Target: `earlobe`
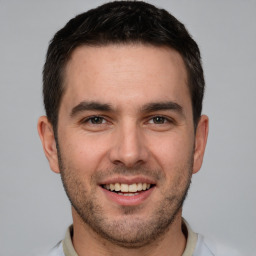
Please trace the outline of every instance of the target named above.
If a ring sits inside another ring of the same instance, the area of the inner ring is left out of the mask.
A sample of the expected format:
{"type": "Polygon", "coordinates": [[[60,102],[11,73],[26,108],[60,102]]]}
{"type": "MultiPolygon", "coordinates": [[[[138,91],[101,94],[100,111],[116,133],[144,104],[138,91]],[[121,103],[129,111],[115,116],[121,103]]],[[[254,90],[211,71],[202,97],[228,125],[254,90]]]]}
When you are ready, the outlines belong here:
{"type": "Polygon", "coordinates": [[[60,172],[59,168],[57,151],[53,128],[51,124],[46,116],[41,116],[38,121],[38,123],[37,127],[38,131],[42,144],[45,155],[49,162],[50,167],[54,172],[58,173],[60,172]]]}
{"type": "Polygon", "coordinates": [[[207,116],[206,115],[202,115],[200,118],[200,119],[197,126],[195,139],[194,158],[193,173],[195,173],[199,171],[202,165],[203,161],[204,154],[206,146],[208,134],[209,126],[209,120],[207,116]]]}

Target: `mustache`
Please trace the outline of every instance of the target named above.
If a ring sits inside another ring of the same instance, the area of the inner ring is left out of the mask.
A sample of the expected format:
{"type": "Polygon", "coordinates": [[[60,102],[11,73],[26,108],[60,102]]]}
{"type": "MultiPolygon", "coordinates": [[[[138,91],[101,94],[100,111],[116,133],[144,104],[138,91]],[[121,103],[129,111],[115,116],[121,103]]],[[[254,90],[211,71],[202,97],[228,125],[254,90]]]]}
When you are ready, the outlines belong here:
{"type": "Polygon", "coordinates": [[[138,166],[140,167],[131,167],[117,166],[111,169],[101,170],[96,171],[91,177],[92,182],[93,182],[108,178],[112,176],[120,175],[129,177],[132,176],[144,176],[152,179],[158,181],[164,179],[165,179],[165,175],[163,171],[158,169],[154,169],[145,167],[138,166]]]}

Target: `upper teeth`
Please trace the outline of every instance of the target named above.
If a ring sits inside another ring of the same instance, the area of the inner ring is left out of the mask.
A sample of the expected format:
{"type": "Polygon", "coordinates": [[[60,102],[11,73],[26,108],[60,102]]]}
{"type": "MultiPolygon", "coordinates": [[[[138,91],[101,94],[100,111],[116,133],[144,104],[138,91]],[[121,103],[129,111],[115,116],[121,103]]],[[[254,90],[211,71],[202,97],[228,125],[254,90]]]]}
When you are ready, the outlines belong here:
{"type": "Polygon", "coordinates": [[[135,192],[144,190],[149,189],[151,184],[143,183],[135,183],[130,185],[121,183],[116,183],[114,184],[108,184],[104,185],[104,189],[105,188],[112,191],[131,192],[135,192]]]}

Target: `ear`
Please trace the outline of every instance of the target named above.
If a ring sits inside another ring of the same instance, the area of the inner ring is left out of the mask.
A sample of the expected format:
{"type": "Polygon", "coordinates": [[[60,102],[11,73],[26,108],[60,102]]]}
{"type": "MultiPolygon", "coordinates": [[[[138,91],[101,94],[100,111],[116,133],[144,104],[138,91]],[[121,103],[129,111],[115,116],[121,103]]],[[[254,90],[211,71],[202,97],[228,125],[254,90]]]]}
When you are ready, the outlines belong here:
{"type": "Polygon", "coordinates": [[[208,117],[206,115],[202,115],[198,123],[196,131],[195,142],[194,155],[193,174],[199,171],[201,167],[203,162],[203,158],[206,146],[207,138],[208,137],[209,121],[208,117]]]}
{"type": "Polygon", "coordinates": [[[53,128],[52,125],[49,121],[46,116],[41,116],[38,121],[38,123],[37,127],[38,131],[42,144],[45,155],[48,160],[50,167],[51,168],[53,172],[58,173],[60,172],[59,168],[57,151],[53,128]]]}

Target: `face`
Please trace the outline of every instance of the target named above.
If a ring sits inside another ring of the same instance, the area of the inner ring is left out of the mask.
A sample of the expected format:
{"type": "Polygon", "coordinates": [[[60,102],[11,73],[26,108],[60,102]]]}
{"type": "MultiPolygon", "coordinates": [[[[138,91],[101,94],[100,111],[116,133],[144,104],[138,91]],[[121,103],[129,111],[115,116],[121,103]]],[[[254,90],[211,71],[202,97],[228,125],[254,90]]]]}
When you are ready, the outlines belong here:
{"type": "Polygon", "coordinates": [[[73,53],[67,65],[65,74],[64,83],[65,90],[60,107],[58,123],[58,158],[54,150],[46,153],[52,169],[56,172],[60,172],[66,192],[72,204],[75,218],[80,218],[85,226],[108,240],[125,247],[136,247],[145,245],[168,231],[168,228],[180,210],[190,183],[192,173],[198,171],[201,166],[207,131],[207,119],[201,119],[198,126],[199,133],[195,134],[193,120],[191,100],[187,83],[187,73],[181,56],[174,50],[150,46],[136,45],[111,45],[102,47],[91,47],[85,46],[77,48],[73,53]]]}

